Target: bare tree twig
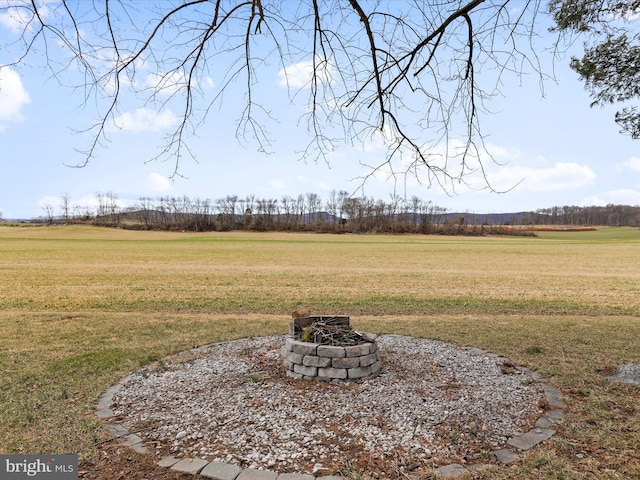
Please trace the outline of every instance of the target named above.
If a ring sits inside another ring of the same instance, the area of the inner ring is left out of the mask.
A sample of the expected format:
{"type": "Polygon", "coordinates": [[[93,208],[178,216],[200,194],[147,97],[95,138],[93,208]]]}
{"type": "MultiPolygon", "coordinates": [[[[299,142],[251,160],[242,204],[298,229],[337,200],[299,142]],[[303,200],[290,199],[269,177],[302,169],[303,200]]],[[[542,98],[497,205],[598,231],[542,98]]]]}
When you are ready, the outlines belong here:
{"type": "Polygon", "coordinates": [[[180,175],[183,156],[196,158],[188,140],[203,124],[212,107],[222,103],[226,93],[239,84],[244,85],[245,103],[239,110],[236,136],[240,141],[256,142],[259,150],[267,152],[271,142],[265,123],[276,120],[265,98],[257,95],[262,73],[269,70],[271,56],[275,56],[283,72],[298,62],[310,62],[309,83],[288,86],[299,89],[293,96],[308,95],[307,129],[311,140],[303,152],[304,159],[326,158],[340,144],[368,143],[374,134],[385,141],[386,154],[362,179],[386,171],[394,178],[411,176],[430,185],[435,182],[448,192],[476,171],[488,183],[483,162],[491,157],[485,146],[480,119],[486,99],[494,92],[482,89],[478,77],[494,70],[496,90],[504,73],[519,74],[525,66],[540,74],[540,60],[532,42],[534,25],[542,0],[484,0],[365,3],[357,0],[282,2],[278,0],[175,0],[171,2],[150,2],[149,8],[140,9],[134,0],[84,2],[64,0],[52,15],[47,10],[52,4],[6,0],[0,12],[19,12],[24,21],[14,61],[6,65],[16,67],[32,59],[41,44],[53,75],[62,79],[66,71],[77,68],[84,74],[84,84],[77,85],[96,95],[101,109],[96,122],[79,131],[91,136],[78,167],[86,166],[106,143],[112,124],[118,129],[118,116],[132,98],[163,107],[178,105],[177,124],[166,130],[166,143],[153,159],[174,161],[173,176],[180,175]],[[212,93],[203,92],[201,82],[213,63],[217,72],[225,72],[212,93]],[[146,73],[156,76],[155,86],[139,88],[134,81],[146,73]],[[54,67],[61,53],[53,48],[53,40],[65,46],[63,68],[54,67]],[[460,142],[463,148],[455,149],[451,142],[460,142]]]}

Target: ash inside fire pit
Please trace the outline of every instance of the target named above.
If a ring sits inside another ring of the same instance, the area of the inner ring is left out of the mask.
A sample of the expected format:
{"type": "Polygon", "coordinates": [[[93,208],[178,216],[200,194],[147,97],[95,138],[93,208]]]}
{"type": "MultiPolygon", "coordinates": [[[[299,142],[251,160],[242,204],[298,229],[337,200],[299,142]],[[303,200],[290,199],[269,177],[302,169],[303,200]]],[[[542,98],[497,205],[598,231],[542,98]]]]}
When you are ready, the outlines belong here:
{"type": "Polygon", "coordinates": [[[374,335],[356,332],[351,328],[349,316],[306,316],[291,319],[289,334],[282,351],[286,373],[289,377],[300,379],[315,379],[328,381],[349,380],[365,380],[377,376],[381,369],[382,363],[374,335]]]}

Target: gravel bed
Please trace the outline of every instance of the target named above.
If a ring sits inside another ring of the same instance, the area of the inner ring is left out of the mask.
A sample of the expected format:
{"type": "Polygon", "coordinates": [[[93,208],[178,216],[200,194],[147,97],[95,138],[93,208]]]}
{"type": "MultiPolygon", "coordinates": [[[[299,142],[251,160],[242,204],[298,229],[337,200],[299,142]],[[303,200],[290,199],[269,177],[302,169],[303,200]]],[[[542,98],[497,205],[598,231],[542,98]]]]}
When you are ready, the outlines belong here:
{"type": "Polygon", "coordinates": [[[541,387],[503,358],[437,341],[394,335],[383,335],[377,339],[384,367],[378,377],[364,382],[334,383],[291,379],[285,376],[280,350],[286,337],[276,336],[235,340],[202,347],[164,360],[158,367],[135,372],[114,397],[114,420],[142,437],[158,454],[216,460],[248,468],[267,468],[281,472],[324,474],[363,470],[385,474],[420,470],[447,463],[488,463],[491,452],[503,446],[509,437],[528,430],[542,414],[543,395],[541,387]]]}

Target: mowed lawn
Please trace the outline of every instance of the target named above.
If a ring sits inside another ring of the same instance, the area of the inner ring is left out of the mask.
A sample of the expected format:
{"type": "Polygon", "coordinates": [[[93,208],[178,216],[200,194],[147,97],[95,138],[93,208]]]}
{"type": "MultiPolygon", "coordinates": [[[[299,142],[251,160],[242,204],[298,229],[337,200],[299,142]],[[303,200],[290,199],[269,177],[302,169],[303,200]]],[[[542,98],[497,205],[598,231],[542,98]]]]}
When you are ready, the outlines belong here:
{"type": "Polygon", "coordinates": [[[550,384],[564,391],[569,409],[553,440],[527,453],[517,465],[483,472],[484,478],[640,478],[640,388],[607,381],[604,377],[622,363],[640,363],[640,229],[601,229],[595,232],[540,232],[538,237],[468,237],[263,233],[207,233],[149,232],[75,227],[0,227],[0,453],[79,453],[83,459],[96,454],[95,443],[107,439],[101,423],[93,415],[94,402],[105,389],[132,370],[168,355],[194,346],[237,337],[286,333],[290,312],[301,305],[319,314],[350,314],[355,327],[376,332],[409,334],[477,346],[506,356],[547,376],[550,384]]]}

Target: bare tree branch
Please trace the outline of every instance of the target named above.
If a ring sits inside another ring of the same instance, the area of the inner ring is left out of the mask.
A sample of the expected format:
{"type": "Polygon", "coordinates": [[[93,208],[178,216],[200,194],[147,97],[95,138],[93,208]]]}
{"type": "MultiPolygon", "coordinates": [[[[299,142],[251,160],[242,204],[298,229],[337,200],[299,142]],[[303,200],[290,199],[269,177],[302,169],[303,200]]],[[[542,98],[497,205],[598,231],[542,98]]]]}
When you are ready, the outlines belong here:
{"type": "Polygon", "coordinates": [[[214,106],[221,106],[227,93],[242,84],[246,103],[238,109],[236,137],[242,141],[256,142],[259,150],[266,152],[271,141],[265,125],[275,120],[267,98],[258,95],[263,75],[274,74],[271,60],[275,57],[285,77],[292,64],[310,65],[309,80],[302,85],[289,83],[293,102],[308,94],[307,129],[311,140],[303,153],[305,159],[326,158],[340,143],[353,144],[368,142],[375,136],[386,141],[386,156],[364,177],[385,171],[399,177],[410,175],[450,190],[474,171],[487,179],[483,161],[488,157],[480,124],[485,102],[494,92],[505,73],[519,74],[526,67],[540,73],[540,62],[532,41],[534,25],[543,0],[413,0],[373,3],[356,0],[303,0],[294,3],[277,0],[179,0],[150,1],[142,9],[135,0],[99,1],[63,0],[61,4],[5,0],[0,12],[12,13],[23,20],[21,36],[10,47],[16,59],[6,65],[17,66],[36,59],[35,50],[42,45],[51,73],[58,79],[73,78],[72,72],[81,71],[84,80],[75,85],[96,96],[100,110],[96,122],[80,131],[92,135],[79,166],[85,166],[98,154],[121,111],[129,108],[131,99],[164,108],[179,106],[178,122],[166,131],[166,142],[154,159],[174,161],[174,175],[179,175],[183,156],[195,157],[188,144],[214,106]],[[211,92],[205,92],[201,83],[211,69],[223,76],[211,92]],[[494,73],[494,89],[484,90],[488,73],[494,73]],[[142,82],[144,74],[153,75],[155,85],[142,82]]]}

